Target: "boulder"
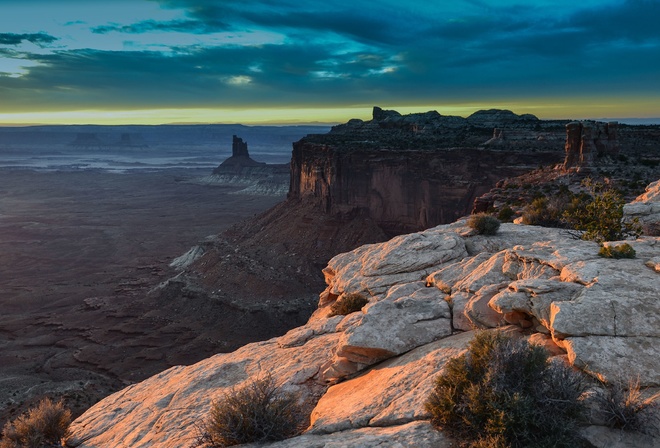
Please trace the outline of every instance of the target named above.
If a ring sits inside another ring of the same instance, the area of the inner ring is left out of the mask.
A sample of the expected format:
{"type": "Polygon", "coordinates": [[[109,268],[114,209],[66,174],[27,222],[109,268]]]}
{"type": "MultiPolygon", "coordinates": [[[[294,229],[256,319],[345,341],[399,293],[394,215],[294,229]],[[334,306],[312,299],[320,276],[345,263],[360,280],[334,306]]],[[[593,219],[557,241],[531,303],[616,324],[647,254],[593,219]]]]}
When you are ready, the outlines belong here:
{"type": "Polygon", "coordinates": [[[408,295],[390,294],[383,299],[366,306],[364,312],[356,322],[342,334],[336,355],[354,362],[370,365],[382,360],[405,352],[451,334],[451,317],[449,306],[438,289],[425,287],[422,282],[416,283],[418,289],[408,295]]]}
{"type": "Polygon", "coordinates": [[[624,205],[623,211],[624,215],[624,220],[629,221],[636,219],[639,221],[645,234],[651,236],[660,236],[660,179],[648,185],[645,192],[639,196],[632,202],[624,205]]]}
{"type": "Polygon", "coordinates": [[[263,342],[249,344],[232,353],[216,355],[191,366],[179,366],[171,368],[140,383],[132,385],[102,400],[73,422],[71,427],[72,435],[68,445],[84,448],[117,447],[135,448],[150,447],[186,447],[192,444],[196,435],[193,429],[204,422],[208,415],[212,402],[234,387],[239,387],[249,380],[270,374],[276,384],[301,394],[301,398],[309,400],[326,388],[311,381],[318,375],[321,365],[329,358],[339,335],[330,333],[312,339],[302,346],[290,348],[280,348],[276,339],[263,342]]]}
{"type": "Polygon", "coordinates": [[[467,253],[463,239],[458,234],[427,231],[396,237],[385,243],[366,245],[350,252],[338,255],[330,260],[327,267],[323,271],[331,293],[338,295],[344,292],[360,293],[365,292],[372,295],[383,294],[393,285],[418,281],[427,277],[430,271],[447,262],[465,257],[467,253]]]}

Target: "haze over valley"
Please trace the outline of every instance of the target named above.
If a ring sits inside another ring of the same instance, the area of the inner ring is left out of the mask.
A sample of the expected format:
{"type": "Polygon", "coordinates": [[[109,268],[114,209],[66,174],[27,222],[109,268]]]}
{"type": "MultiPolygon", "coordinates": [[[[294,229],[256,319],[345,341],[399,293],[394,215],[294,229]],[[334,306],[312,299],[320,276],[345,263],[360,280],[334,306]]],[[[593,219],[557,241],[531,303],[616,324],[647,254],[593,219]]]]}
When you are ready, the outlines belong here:
{"type": "Polygon", "coordinates": [[[0,0],[0,448],[211,448],[249,442],[276,448],[320,447],[515,448],[534,446],[617,448],[660,446],[660,37],[660,1],[654,0],[460,0],[448,2],[355,1],[119,0],[111,2],[0,0]],[[273,425],[271,409],[287,414],[273,425]],[[245,396],[265,392],[266,399],[245,396]]]}

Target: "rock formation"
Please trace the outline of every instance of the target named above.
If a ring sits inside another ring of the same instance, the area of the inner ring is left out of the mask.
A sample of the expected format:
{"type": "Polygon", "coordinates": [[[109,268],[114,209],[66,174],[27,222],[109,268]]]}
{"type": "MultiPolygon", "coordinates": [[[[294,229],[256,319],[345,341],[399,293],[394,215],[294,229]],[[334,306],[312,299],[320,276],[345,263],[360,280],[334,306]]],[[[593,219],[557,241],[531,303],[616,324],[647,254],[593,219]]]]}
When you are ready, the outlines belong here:
{"type": "MultiPolygon", "coordinates": [[[[269,445],[273,447],[323,446],[350,446],[375,447],[383,444],[424,447],[450,447],[453,442],[431,428],[424,402],[433,386],[433,381],[449,359],[463,352],[475,328],[499,328],[547,347],[554,355],[593,376],[619,380],[638,377],[643,387],[660,387],[660,310],[657,287],[660,279],[660,238],[651,236],[629,242],[638,253],[635,259],[606,259],[598,256],[598,243],[572,239],[559,229],[503,224],[496,236],[475,235],[463,219],[455,223],[396,237],[384,243],[366,245],[332,258],[323,272],[328,287],[321,293],[318,308],[306,324],[274,339],[245,346],[233,353],[220,354],[188,367],[175,367],[105,398],[74,422],[70,445],[83,448],[104,447],[188,447],[196,437],[193,428],[207,417],[211,402],[231,388],[268,373],[283,388],[296,392],[313,404],[308,430],[299,437],[269,445]],[[360,311],[344,316],[330,316],[331,304],[349,294],[362,294],[369,301],[360,311]]],[[[585,436],[595,447],[615,446],[609,433],[594,422],[583,431],[585,436]]],[[[617,434],[617,438],[637,446],[657,446],[658,441],[645,436],[617,434]]]]}
{"type": "Polygon", "coordinates": [[[213,174],[217,174],[240,173],[243,168],[252,167],[262,167],[267,164],[253,160],[249,155],[247,142],[245,142],[239,137],[233,134],[232,147],[232,156],[223,161],[213,172],[213,174]]]}
{"type": "Polygon", "coordinates": [[[142,135],[138,133],[122,133],[119,141],[114,145],[123,148],[145,148],[149,146],[146,144],[142,135]]]}
{"type": "Polygon", "coordinates": [[[443,116],[434,111],[425,113],[405,115],[375,107],[372,121],[351,120],[346,124],[334,127],[329,134],[308,136],[294,144],[291,166],[290,198],[304,198],[315,201],[324,213],[340,215],[358,212],[369,216],[389,235],[421,230],[441,223],[448,223],[470,212],[474,199],[492,188],[499,179],[529,171],[541,164],[559,163],[562,157],[555,130],[565,122],[543,122],[530,115],[518,116],[512,112],[499,110],[479,111],[467,118],[443,116]],[[515,136],[495,148],[483,145],[493,132],[493,127],[515,136]]]}
{"type": "Polygon", "coordinates": [[[90,149],[98,149],[102,148],[107,145],[101,141],[96,133],[85,132],[81,132],[77,134],[77,135],[75,140],[69,143],[69,145],[77,148],[90,149]]]}
{"type": "Polygon", "coordinates": [[[632,202],[624,206],[623,211],[625,220],[630,221],[637,219],[641,225],[645,235],[656,236],[660,236],[660,179],[648,185],[645,192],[632,202]]]}
{"type": "Polygon", "coordinates": [[[276,196],[285,196],[288,191],[289,165],[284,164],[268,164],[256,161],[251,158],[248,151],[248,144],[239,137],[233,134],[232,145],[232,155],[221,163],[218,167],[213,170],[212,175],[199,179],[199,183],[210,184],[218,184],[228,186],[239,186],[243,189],[237,193],[276,196]]]}
{"type": "Polygon", "coordinates": [[[597,159],[606,156],[614,157],[618,154],[619,146],[617,135],[618,123],[614,122],[605,123],[592,121],[574,121],[566,125],[566,142],[565,147],[566,157],[563,166],[563,170],[576,169],[589,169],[593,167],[597,159]]]}

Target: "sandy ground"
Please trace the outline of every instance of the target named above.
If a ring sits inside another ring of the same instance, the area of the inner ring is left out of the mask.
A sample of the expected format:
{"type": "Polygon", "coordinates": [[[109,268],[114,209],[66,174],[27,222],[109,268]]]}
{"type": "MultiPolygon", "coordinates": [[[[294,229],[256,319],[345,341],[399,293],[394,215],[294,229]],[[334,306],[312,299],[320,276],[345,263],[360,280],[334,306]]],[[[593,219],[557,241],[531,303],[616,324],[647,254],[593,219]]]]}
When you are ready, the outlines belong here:
{"type": "MultiPolygon", "coordinates": [[[[284,198],[228,194],[233,188],[193,184],[187,180],[209,174],[198,170],[180,170],[151,173],[115,174],[89,171],[69,172],[44,172],[0,170],[0,423],[24,409],[26,405],[45,394],[64,397],[76,413],[125,384],[140,380],[171,365],[196,361],[208,353],[187,353],[183,350],[197,334],[194,328],[164,319],[145,317],[145,301],[141,300],[149,289],[174,274],[168,263],[206,236],[218,233],[233,224],[271,207],[284,198]]],[[[197,342],[196,347],[206,345],[209,353],[217,350],[217,344],[197,342]]]]}

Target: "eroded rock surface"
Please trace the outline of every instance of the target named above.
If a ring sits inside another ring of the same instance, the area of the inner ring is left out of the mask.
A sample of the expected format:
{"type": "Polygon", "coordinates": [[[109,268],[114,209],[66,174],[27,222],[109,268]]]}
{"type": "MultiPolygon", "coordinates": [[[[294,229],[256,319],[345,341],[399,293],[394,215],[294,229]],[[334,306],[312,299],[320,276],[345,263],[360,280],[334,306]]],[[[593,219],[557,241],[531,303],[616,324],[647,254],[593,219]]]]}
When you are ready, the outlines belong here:
{"type": "Polygon", "coordinates": [[[628,220],[638,219],[646,235],[660,236],[660,179],[647,186],[646,191],[632,202],[625,205],[623,210],[625,219],[628,220]]]}
{"type": "MultiPolygon", "coordinates": [[[[496,236],[476,236],[463,219],[455,223],[361,247],[333,258],[324,270],[327,287],[320,296],[319,305],[307,324],[268,341],[246,345],[234,353],[218,355],[188,367],[175,367],[106,398],[74,422],[72,444],[81,447],[189,447],[195,435],[191,428],[205,420],[212,401],[224,392],[266,372],[284,389],[296,391],[310,404],[311,414],[308,430],[299,437],[269,445],[274,447],[389,446],[449,446],[450,441],[430,428],[424,402],[446,362],[464,351],[476,328],[500,327],[547,348],[551,353],[594,376],[625,381],[639,376],[642,387],[660,387],[660,273],[654,268],[660,255],[660,237],[646,237],[629,242],[638,253],[635,259],[615,260],[598,257],[598,244],[574,239],[563,230],[504,224],[496,236]],[[345,316],[331,316],[331,304],[348,294],[359,294],[369,300],[361,309],[345,316]]],[[[596,430],[585,429],[596,447],[608,446],[596,430]]]]}

